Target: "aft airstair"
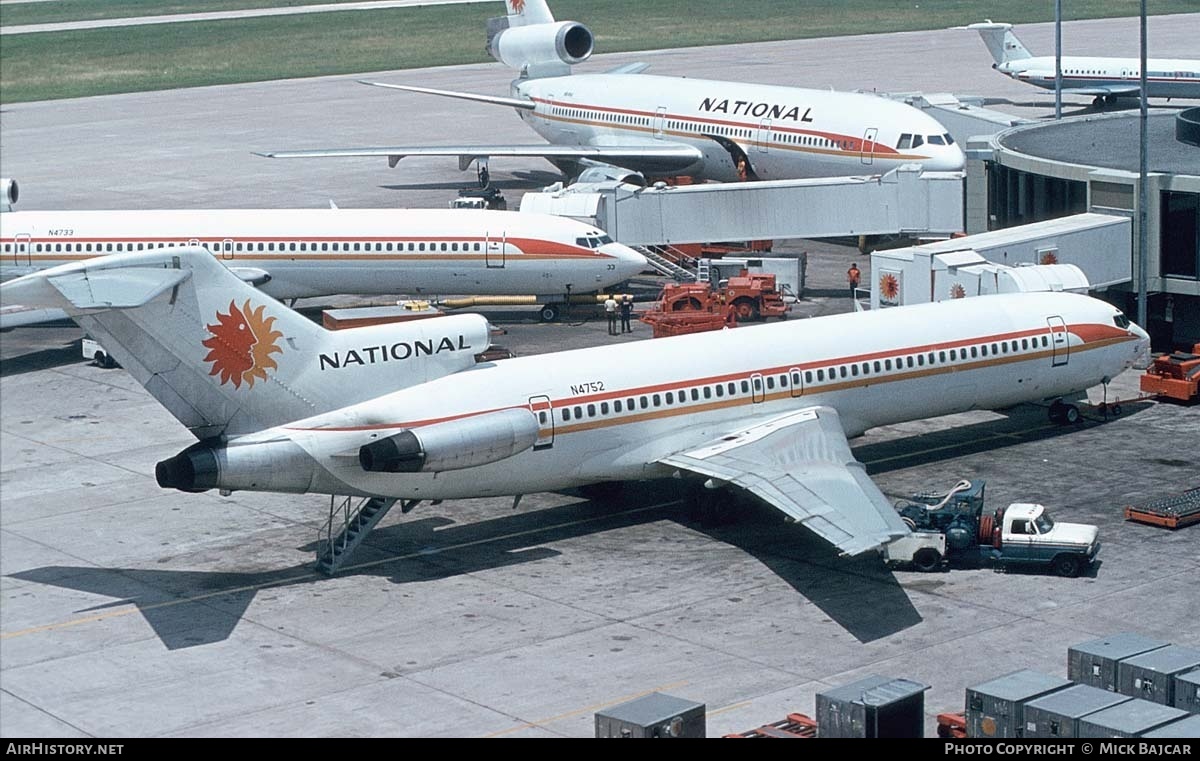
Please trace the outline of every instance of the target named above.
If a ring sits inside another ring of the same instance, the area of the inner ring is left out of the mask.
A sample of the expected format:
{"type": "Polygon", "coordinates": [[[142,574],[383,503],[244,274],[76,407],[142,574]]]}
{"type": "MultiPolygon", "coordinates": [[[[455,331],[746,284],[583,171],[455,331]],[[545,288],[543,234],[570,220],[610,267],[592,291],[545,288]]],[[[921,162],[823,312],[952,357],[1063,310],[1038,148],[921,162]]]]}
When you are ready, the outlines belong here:
{"type": "Polygon", "coordinates": [[[345,497],[339,504],[336,496],[331,496],[329,520],[319,529],[318,537],[316,569],[323,574],[332,576],[394,505],[397,499],[366,498],[353,507],[351,497],[345,497]],[[334,537],[334,530],[339,531],[334,537]]]}
{"type": "Polygon", "coordinates": [[[648,247],[634,246],[635,250],[644,255],[652,267],[657,271],[679,282],[691,282],[697,279],[696,273],[685,265],[690,263],[694,266],[696,260],[681,251],[669,246],[660,246],[648,247]]]}

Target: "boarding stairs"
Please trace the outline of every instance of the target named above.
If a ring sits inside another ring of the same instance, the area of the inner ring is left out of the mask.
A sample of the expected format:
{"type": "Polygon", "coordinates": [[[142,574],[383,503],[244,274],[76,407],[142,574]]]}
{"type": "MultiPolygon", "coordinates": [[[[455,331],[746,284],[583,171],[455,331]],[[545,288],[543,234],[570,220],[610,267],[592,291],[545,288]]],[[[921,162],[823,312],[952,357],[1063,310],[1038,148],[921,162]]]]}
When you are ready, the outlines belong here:
{"type": "Polygon", "coordinates": [[[397,500],[390,498],[365,498],[355,506],[351,497],[345,497],[339,504],[336,496],[330,496],[329,520],[319,529],[318,536],[316,570],[331,577],[349,558],[370,532],[388,512],[397,500]]]}
{"type": "Polygon", "coordinates": [[[672,278],[677,282],[691,282],[698,279],[695,271],[696,260],[685,253],[668,245],[651,247],[641,246],[633,247],[640,253],[644,255],[653,269],[662,274],[672,278]]]}

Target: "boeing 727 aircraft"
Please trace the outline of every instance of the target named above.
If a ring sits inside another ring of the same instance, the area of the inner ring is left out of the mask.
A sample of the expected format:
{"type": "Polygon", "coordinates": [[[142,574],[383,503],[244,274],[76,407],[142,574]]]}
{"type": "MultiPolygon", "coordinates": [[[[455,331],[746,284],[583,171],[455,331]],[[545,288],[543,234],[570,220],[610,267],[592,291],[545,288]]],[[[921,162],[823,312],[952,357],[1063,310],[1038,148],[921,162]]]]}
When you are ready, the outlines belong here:
{"type": "MultiPolygon", "coordinates": [[[[1094,96],[1095,108],[1114,104],[1118,97],[1138,97],[1140,89],[1140,60],[1136,58],[1061,56],[1062,93],[1094,96]]],[[[1033,56],[1012,31],[1012,24],[989,21],[963,27],[978,30],[994,60],[993,68],[1015,80],[1050,90],[1055,89],[1056,69],[1055,56],[1033,56]]],[[[1147,58],[1147,97],[1184,98],[1200,98],[1200,60],[1147,58]]]]}
{"type": "Polygon", "coordinates": [[[0,292],[37,307],[65,309],[109,350],[200,441],[156,466],[158,484],[188,492],[216,489],[361,496],[374,514],[396,502],[508,495],[678,474],[753,494],[851,555],[868,551],[907,533],[905,525],[850,452],[847,439],[873,427],[969,410],[999,408],[1034,400],[1054,400],[1109,380],[1148,351],[1148,336],[1117,309],[1093,298],[1062,292],[998,295],[496,361],[396,390],[394,369],[465,350],[471,339],[450,328],[415,340],[380,326],[329,334],[229,273],[217,259],[194,249],[126,253],[58,267],[1,285],[0,292]]]}
{"type": "Polygon", "coordinates": [[[245,280],[278,299],[345,294],[375,295],[502,294],[537,295],[543,300],[543,319],[555,319],[566,295],[594,292],[623,282],[647,267],[644,256],[618,243],[597,228],[564,217],[503,211],[456,209],[263,209],[255,210],[18,211],[0,212],[0,277],[7,279],[43,268],[111,253],[193,245],[203,246],[245,280]]]}
{"type": "Polygon", "coordinates": [[[943,126],[919,109],[896,101],[864,94],[639,74],[646,67],[634,64],[605,74],[571,75],[571,66],[591,57],[593,33],[577,21],[555,22],[544,0],[507,0],[508,16],[489,23],[488,50],[495,59],[520,72],[508,98],[393,84],[370,84],[509,107],[550,145],[407,146],[271,152],[262,155],[279,158],[350,156],[386,156],[393,167],[404,156],[458,156],[461,169],[490,157],[543,157],[573,177],[589,168],[615,177],[628,170],[654,176],[685,175],[714,180],[785,179],[887,172],[903,164],[917,163],[930,170],[956,171],[964,166],[964,155],[943,126]]]}

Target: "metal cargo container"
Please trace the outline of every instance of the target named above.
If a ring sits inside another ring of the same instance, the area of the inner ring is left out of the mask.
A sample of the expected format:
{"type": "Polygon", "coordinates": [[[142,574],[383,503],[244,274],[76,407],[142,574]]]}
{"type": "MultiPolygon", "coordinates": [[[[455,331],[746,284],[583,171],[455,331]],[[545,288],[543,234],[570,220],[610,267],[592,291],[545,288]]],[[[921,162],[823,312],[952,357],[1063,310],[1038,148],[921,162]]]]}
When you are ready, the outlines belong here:
{"type": "Polygon", "coordinates": [[[1165,647],[1170,643],[1152,639],[1136,633],[1123,632],[1078,644],[1068,649],[1067,677],[1073,681],[1111,691],[1117,691],[1117,663],[1124,659],[1165,647]]]}
{"type": "Polygon", "coordinates": [[[1118,665],[1118,692],[1168,706],[1174,705],[1174,689],[1177,675],[1190,672],[1200,667],[1200,650],[1176,645],[1171,645],[1147,653],[1122,660],[1118,665]]]}
{"type": "Polygon", "coordinates": [[[816,695],[818,736],[824,738],[921,738],[924,734],[924,693],[930,687],[908,680],[873,675],[863,679],[816,695]]]}
{"type": "Polygon", "coordinates": [[[1107,738],[1140,737],[1151,731],[1189,715],[1182,710],[1140,699],[1133,699],[1110,708],[1093,713],[1079,720],[1079,738],[1107,738]]]}
{"type": "Polygon", "coordinates": [[[595,737],[600,738],[704,738],[706,734],[706,718],[705,705],[656,692],[641,698],[627,702],[595,714],[595,737]]]}
{"type": "Polygon", "coordinates": [[[1200,669],[1177,675],[1174,680],[1174,697],[1173,706],[1194,713],[1200,713],[1200,669]]]}
{"type": "Polygon", "coordinates": [[[1032,738],[1078,738],[1078,722],[1081,717],[1133,699],[1089,685],[1078,684],[1026,703],[1024,710],[1024,736],[1032,738]]]}
{"type": "Polygon", "coordinates": [[[1191,715],[1184,718],[1171,722],[1144,734],[1144,738],[1200,738],[1200,715],[1191,715]]]}
{"type": "Polygon", "coordinates": [[[1069,680],[1030,670],[1021,670],[966,689],[966,710],[967,736],[974,738],[1011,738],[1024,736],[1024,707],[1026,703],[1072,685],[1069,680]]]}

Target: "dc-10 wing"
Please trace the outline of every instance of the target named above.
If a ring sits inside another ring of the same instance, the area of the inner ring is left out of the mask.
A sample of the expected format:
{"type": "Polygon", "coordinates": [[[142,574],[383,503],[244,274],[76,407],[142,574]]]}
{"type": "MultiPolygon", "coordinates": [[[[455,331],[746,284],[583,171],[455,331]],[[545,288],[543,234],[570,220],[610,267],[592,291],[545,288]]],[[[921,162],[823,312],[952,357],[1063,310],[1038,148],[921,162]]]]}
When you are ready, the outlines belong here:
{"type": "Polygon", "coordinates": [[[387,157],[389,166],[394,168],[400,159],[410,156],[458,156],[460,170],[466,170],[474,160],[495,157],[533,157],[544,158],[552,162],[589,160],[652,173],[665,173],[682,171],[702,160],[703,154],[699,149],[689,145],[656,141],[654,144],[608,145],[602,146],[520,145],[403,146],[258,152],[261,157],[277,158],[387,157]]]}
{"type": "Polygon", "coordinates": [[[1082,87],[1063,87],[1062,92],[1065,94],[1072,94],[1098,96],[1107,95],[1131,95],[1139,92],[1139,87],[1136,85],[1091,85],[1082,87]]]}
{"type": "Polygon", "coordinates": [[[739,486],[798,521],[849,555],[856,555],[881,546],[910,532],[890,503],[869,478],[863,465],[853,457],[836,411],[830,407],[816,406],[787,414],[722,437],[710,445],[665,457],[659,462],[739,486]]]}

